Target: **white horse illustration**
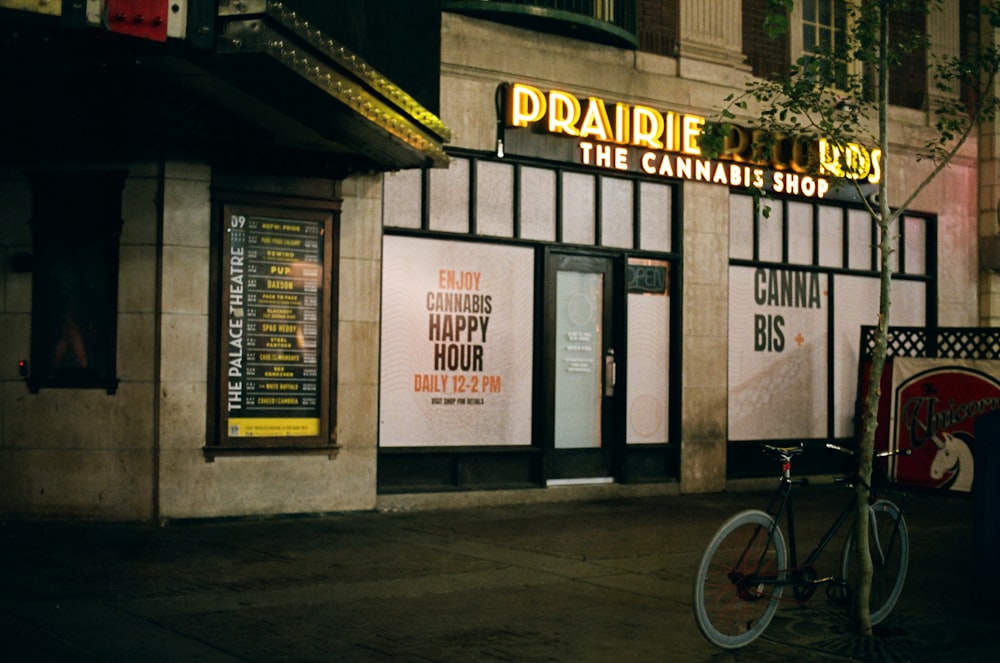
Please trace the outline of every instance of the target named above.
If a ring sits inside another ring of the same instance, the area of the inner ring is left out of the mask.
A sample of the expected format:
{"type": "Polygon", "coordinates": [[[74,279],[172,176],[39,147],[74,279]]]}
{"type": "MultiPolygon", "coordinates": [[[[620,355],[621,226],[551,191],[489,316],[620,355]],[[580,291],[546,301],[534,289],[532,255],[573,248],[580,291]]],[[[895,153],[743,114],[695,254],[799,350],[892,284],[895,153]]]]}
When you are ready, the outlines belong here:
{"type": "Polygon", "coordinates": [[[931,439],[939,449],[930,467],[930,476],[934,479],[940,479],[948,473],[952,474],[950,489],[958,491],[971,491],[974,477],[974,462],[972,452],[964,441],[947,432],[943,432],[931,439]]]}

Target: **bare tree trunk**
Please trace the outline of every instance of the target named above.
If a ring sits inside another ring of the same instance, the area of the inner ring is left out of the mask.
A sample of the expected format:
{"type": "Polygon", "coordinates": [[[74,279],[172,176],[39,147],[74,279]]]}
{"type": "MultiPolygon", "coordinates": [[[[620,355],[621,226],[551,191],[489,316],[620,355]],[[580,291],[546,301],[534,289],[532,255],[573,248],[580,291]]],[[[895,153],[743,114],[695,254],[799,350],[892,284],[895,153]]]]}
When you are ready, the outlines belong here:
{"type": "MultiPolygon", "coordinates": [[[[863,433],[858,452],[858,479],[856,486],[855,554],[857,566],[861,571],[855,591],[855,615],[858,628],[861,635],[872,636],[870,597],[873,569],[869,546],[869,501],[874,452],[874,441],[878,418],[878,408],[881,391],[881,380],[887,356],[891,294],[891,268],[890,257],[892,250],[891,224],[892,218],[888,200],[887,177],[882,177],[878,186],[878,215],[876,219],[879,229],[880,285],[879,314],[863,412],[863,433]]],[[[884,5],[879,10],[878,102],[878,118],[882,173],[886,173],[885,161],[888,150],[888,64],[887,57],[889,45],[888,11],[884,5]]]]}

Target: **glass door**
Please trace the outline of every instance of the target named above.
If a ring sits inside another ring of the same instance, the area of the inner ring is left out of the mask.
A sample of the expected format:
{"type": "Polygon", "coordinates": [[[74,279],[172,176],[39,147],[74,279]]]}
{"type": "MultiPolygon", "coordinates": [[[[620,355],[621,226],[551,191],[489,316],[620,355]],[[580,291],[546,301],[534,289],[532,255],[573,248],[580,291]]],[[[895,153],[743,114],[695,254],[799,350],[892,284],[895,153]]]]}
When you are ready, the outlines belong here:
{"type": "Polygon", "coordinates": [[[546,477],[548,484],[613,481],[614,477],[613,460],[620,426],[615,407],[619,381],[613,329],[613,262],[606,258],[553,254],[548,259],[546,291],[546,392],[550,401],[551,433],[546,462],[546,477]]]}

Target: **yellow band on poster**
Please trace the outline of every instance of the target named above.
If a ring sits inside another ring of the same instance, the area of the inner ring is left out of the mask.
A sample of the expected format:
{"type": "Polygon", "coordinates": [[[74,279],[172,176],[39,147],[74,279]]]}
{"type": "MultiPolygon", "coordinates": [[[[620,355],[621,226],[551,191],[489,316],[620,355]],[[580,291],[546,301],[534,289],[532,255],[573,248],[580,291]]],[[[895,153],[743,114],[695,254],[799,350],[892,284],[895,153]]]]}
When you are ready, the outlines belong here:
{"type": "Polygon", "coordinates": [[[228,423],[228,437],[303,437],[320,435],[320,419],[316,418],[229,418],[228,423]]]}

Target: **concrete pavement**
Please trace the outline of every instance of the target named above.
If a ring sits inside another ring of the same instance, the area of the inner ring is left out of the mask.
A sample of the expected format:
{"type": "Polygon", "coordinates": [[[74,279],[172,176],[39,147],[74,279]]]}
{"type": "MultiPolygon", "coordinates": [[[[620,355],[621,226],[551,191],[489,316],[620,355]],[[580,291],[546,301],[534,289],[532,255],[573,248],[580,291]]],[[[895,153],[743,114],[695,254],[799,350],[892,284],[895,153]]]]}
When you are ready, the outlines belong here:
{"type": "MultiPolygon", "coordinates": [[[[427,511],[375,512],[274,519],[172,523],[167,526],[79,523],[1,523],[0,532],[0,648],[6,661],[710,661],[994,661],[1000,644],[1000,617],[977,602],[971,500],[944,496],[911,498],[906,509],[912,544],[909,577],[898,607],[873,641],[853,636],[844,615],[819,592],[807,607],[784,605],[763,637],[738,653],[721,651],[705,641],[696,628],[691,609],[692,577],[704,546],[722,521],[740,509],[764,506],[766,494],[744,492],[427,511]]],[[[812,487],[797,492],[801,548],[809,548],[849,494],[833,487],[812,487]]],[[[821,560],[820,571],[837,569],[840,547],[839,539],[821,560]]]]}

